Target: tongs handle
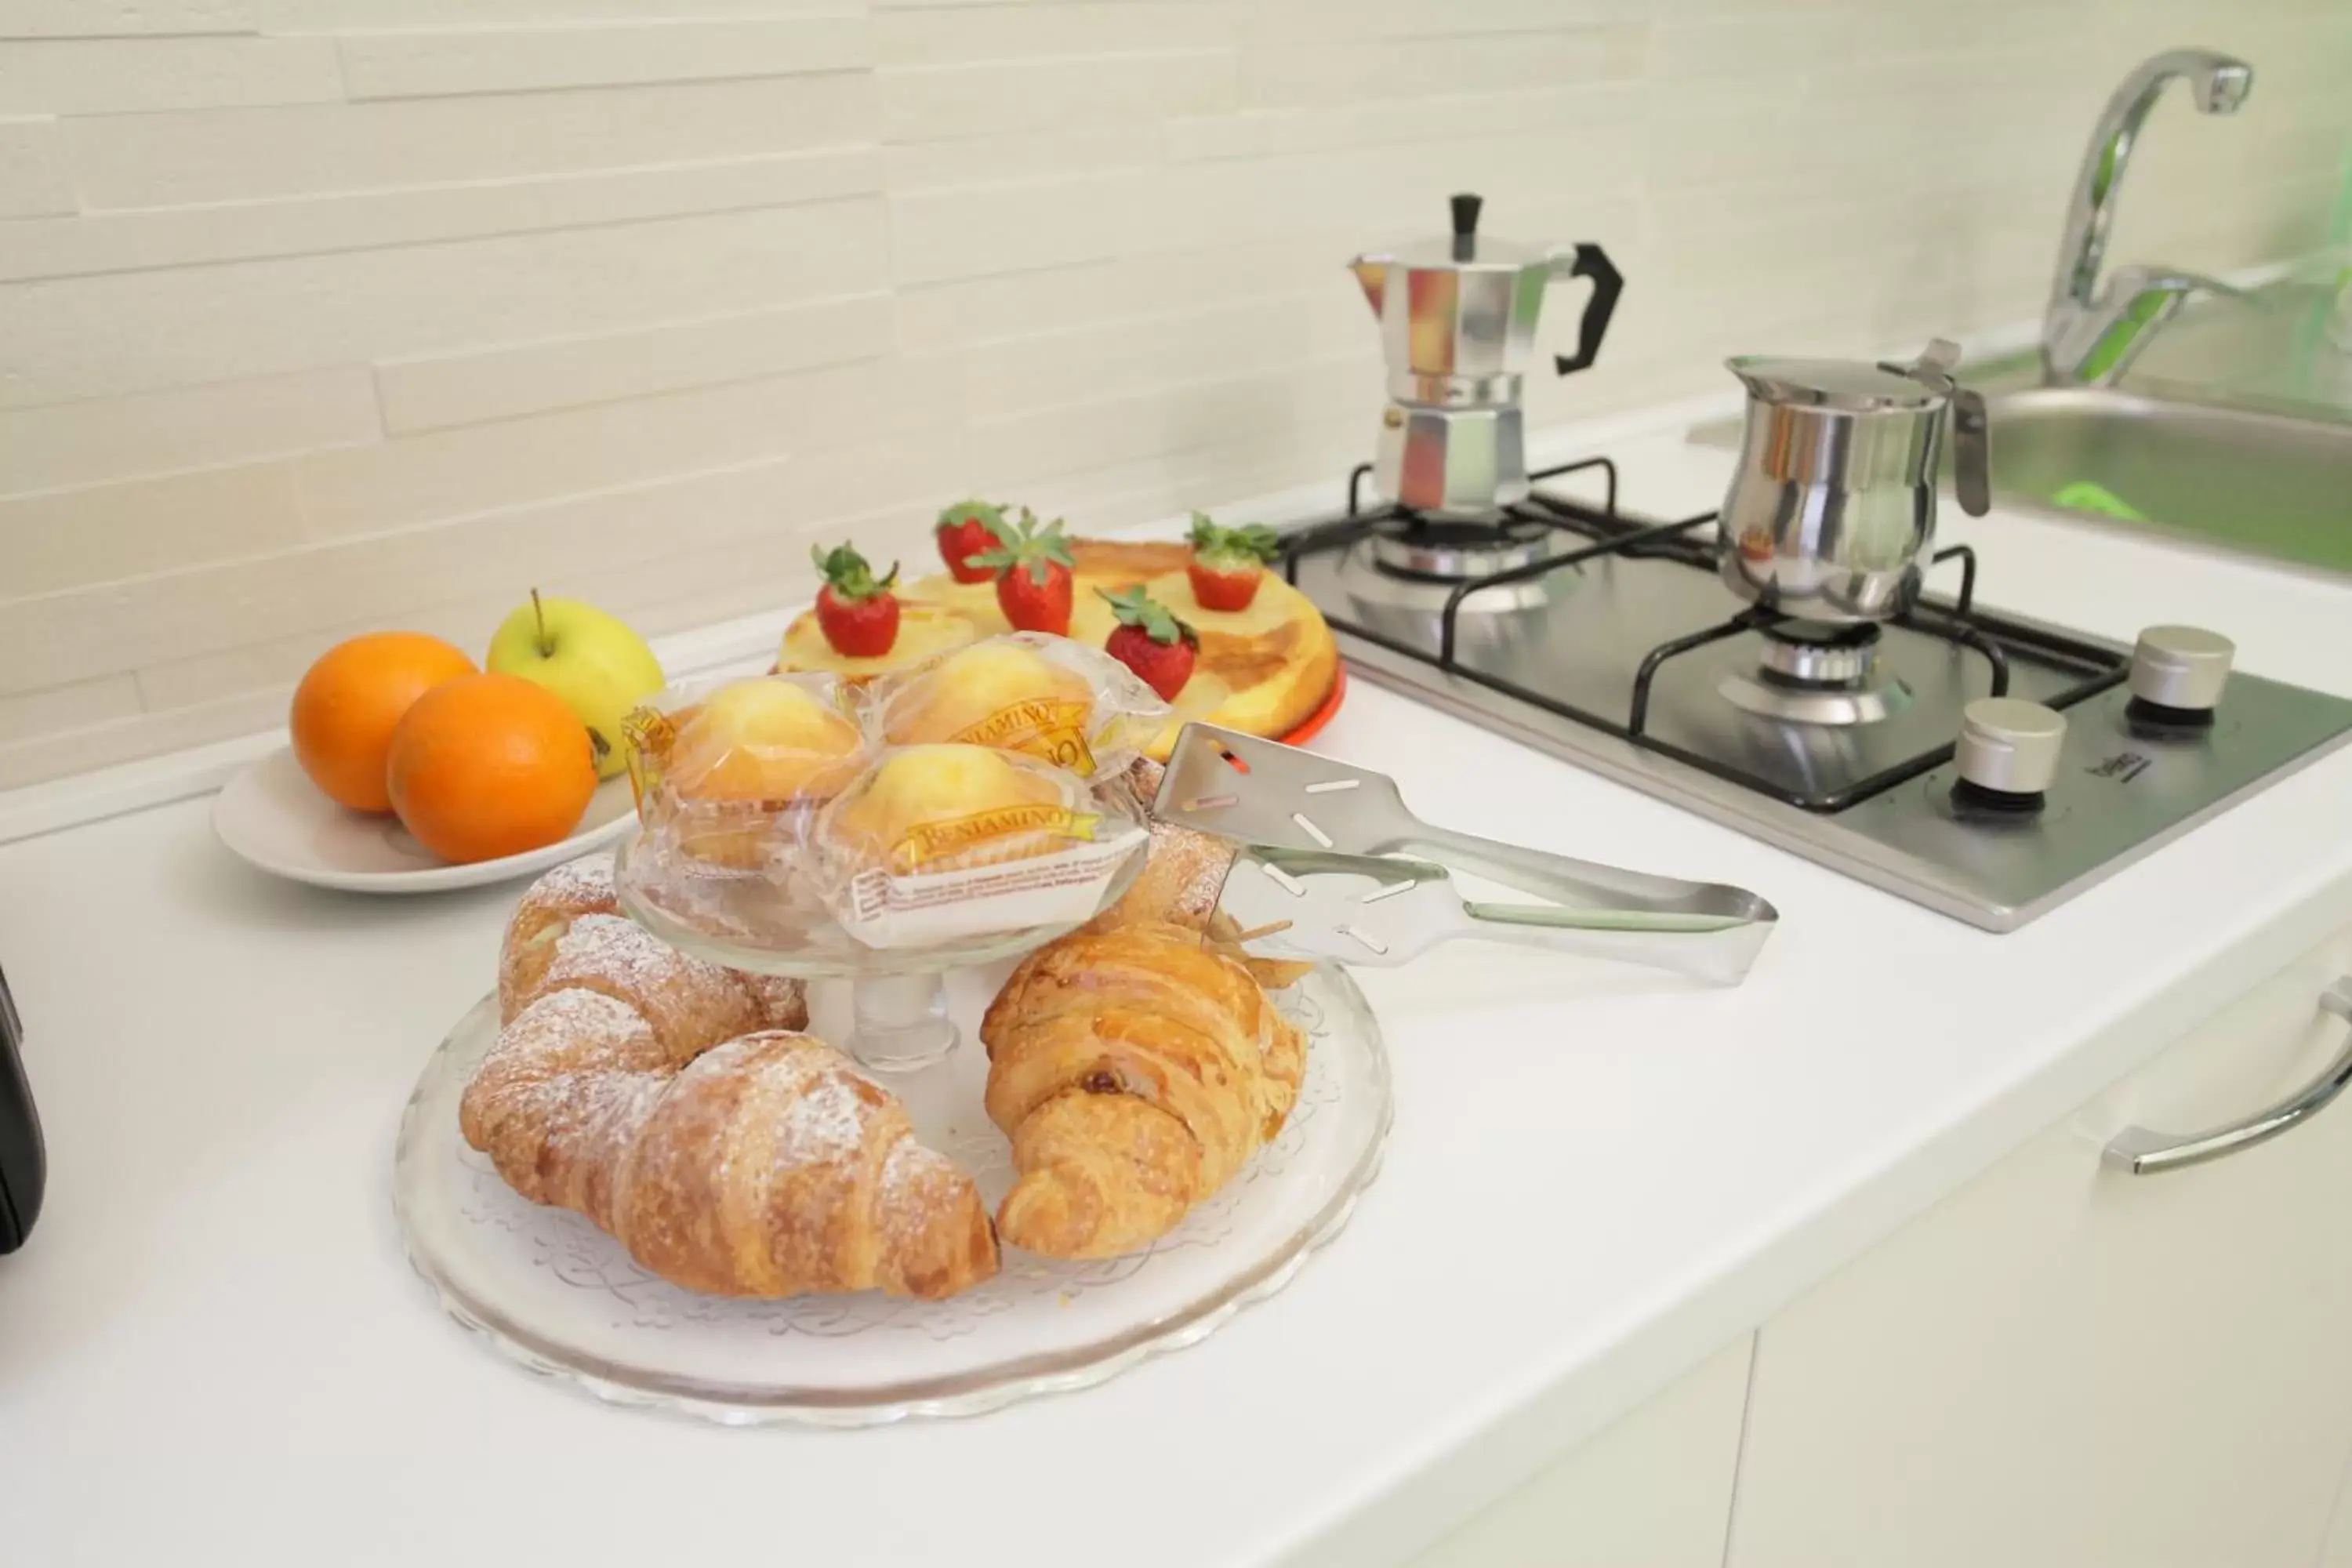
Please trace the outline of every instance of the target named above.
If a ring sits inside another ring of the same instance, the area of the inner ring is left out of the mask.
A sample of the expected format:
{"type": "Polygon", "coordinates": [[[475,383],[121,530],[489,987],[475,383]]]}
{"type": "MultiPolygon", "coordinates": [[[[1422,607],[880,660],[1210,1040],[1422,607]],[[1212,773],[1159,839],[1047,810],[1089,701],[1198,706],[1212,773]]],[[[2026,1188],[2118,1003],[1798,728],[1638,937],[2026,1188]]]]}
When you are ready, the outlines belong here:
{"type": "Polygon", "coordinates": [[[1718,985],[1734,985],[1744,980],[1771,929],[1770,922],[1741,921],[1700,915],[1642,914],[1619,910],[1545,910],[1532,905],[1465,904],[1472,927],[1458,933],[1485,940],[1605,959],[1677,974],[1718,985]]]}
{"type": "Polygon", "coordinates": [[[1540,905],[1465,901],[1464,909],[1486,939],[1603,957],[1727,985],[1742,981],[1778,920],[1772,905],[1751,892],[1727,885],[1688,882],[1499,843],[1433,826],[1409,847],[1441,863],[1552,901],[1540,905]]]}
{"type": "MultiPolygon", "coordinates": [[[[1494,928],[1525,928],[1531,931],[1652,932],[1675,934],[1701,934],[1736,928],[1748,922],[1722,916],[1619,910],[1592,910],[1548,905],[1465,900],[1464,912],[1483,926],[1494,928]]],[[[1479,931],[1494,940],[1510,940],[1503,929],[1479,931]]]]}
{"type": "Polygon", "coordinates": [[[1776,922],[1778,911],[1759,896],[1730,885],[1686,881],[1490,840],[1431,825],[1399,849],[1554,902],[1578,908],[1641,910],[1654,913],[1722,916],[1739,922],[1776,922]]]}

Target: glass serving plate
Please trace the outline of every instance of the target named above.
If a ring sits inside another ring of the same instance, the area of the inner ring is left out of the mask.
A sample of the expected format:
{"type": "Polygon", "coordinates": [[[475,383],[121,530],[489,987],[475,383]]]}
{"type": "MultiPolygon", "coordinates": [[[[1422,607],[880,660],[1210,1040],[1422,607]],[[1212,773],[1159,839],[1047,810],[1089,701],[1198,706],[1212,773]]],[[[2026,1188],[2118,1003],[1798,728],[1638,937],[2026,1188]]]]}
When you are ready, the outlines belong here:
{"type": "MultiPolygon", "coordinates": [[[[395,1152],[394,1203],[409,1257],[453,1317],[515,1362],[615,1404],[667,1409],[735,1426],[782,1422],[847,1427],[989,1411],[1031,1395],[1092,1386],[1155,1352],[1197,1343],[1243,1307],[1279,1290],[1313,1249],[1339,1232],[1378,1167],[1392,1113],[1389,1061],[1370,1010],[1343,971],[1325,966],[1272,999],[1310,1036],[1307,1078],[1287,1125],[1227,1185],[1147,1252],[1118,1259],[1066,1263],[1007,1248],[997,1277],[947,1301],[921,1302],[867,1293],[764,1300],[709,1296],[677,1288],[638,1268],[619,1245],[580,1215],[521,1199],[459,1135],[457,1100],[498,1032],[495,997],[468,1012],[429,1061],[404,1112],[395,1152]]],[[[1008,1142],[981,1111],[985,1054],[967,1042],[929,1070],[894,1083],[923,1140],[971,1171],[992,1211],[1013,1180],[1008,1142]]],[[[959,974],[950,987],[957,1015],[975,1020],[1003,974],[959,974]]]]}

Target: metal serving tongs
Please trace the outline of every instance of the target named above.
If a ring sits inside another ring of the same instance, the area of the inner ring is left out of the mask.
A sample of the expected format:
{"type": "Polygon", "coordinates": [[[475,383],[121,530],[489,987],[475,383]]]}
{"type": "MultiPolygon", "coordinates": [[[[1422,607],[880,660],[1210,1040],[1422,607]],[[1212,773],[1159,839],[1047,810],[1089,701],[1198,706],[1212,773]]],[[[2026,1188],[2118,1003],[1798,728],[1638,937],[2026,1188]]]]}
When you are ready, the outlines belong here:
{"type": "Polygon", "coordinates": [[[1428,824],[1410,812],[1390,777],[1276,742],[1196,722],[1181,731],[1151,809],[1156,817],[1250,845],[1234,863],[1219,905],[1245,948],[1264,957],[1328,959],[1377,965],[1401,963],[1441,941],[1466,937],[1525,943],[1644,965],[1728,985],[1742,980],[1779,918],[1770,903],[1742,889],[1660,877],[1488,840],[1428,824]],[[1541,898],[1539,905],[1464,901],[1451,886],[1449,867],[1541,898]]]}

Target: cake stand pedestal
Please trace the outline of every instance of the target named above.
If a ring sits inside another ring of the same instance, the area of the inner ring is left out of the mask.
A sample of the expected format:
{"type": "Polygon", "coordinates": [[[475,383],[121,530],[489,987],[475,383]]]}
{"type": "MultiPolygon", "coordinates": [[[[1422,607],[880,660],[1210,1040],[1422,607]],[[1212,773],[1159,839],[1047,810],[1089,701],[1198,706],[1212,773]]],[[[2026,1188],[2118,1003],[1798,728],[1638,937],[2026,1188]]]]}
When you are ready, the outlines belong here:
{"type": "Polygon", "coordinates": [[[880,1073],[914,1071],[941,1059],[957,1045],[960,1031],[951,1017],[942,974],[933,973],[860,978],[851,983],[852,1022],[846,1048],[863,1065],[880,1073]]]}
{"type": "Polygon", "coordinates": [[[1073,921],[992,931],[923,947],[875,948],[854,940],[811,889],[761,874],[712,868],[687,878],[655,874],[640,861],[646,840],[641,833],[623,838],[615,853],[615,882],[623,910],[663,941],[697,958],[744,972],[811,981],[846,980],[850,986],[849,1028],[835,1043],[868,1070],[896,1077],[932,1068],[950,1056],[961,1036],[950,1010],[946,976],[951,971],[1020,956],[1068,931],[1117,900],[1143,868],[1142,846],[1108,882],[1093,907],[1073,921]]]}

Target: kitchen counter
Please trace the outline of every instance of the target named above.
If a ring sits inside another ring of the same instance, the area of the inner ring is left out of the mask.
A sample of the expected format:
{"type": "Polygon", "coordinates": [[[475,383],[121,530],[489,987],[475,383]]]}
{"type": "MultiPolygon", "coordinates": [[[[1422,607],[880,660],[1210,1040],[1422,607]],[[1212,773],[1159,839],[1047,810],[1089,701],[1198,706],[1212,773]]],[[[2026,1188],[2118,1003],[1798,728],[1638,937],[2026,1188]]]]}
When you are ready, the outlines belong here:
{"type": "MultiPolygon", "coordinates": [[[[846,1568],[920,1562],[1148,1568],[1393,1563],[1413,1552],[2144,1059],[2197,1017],[2352,915],[2352,751],[2338,752],[2014,934],[1990,936],[1360,682],[1317,747],[1393,773],[1424,816],[1573,854],[1756,888],[1783,917],[1748,984],[1719,992],[1632,970],[1465,946],[1360,978],[1390,1036],[1400,1110],[1383,1172],[1347,1230],[1278,1297],[1244,1311],[1202,1346],[1156,1359],[1099,1388],[966,1420],[856,1433],[732,1431],[612,1409],[517,1371],[444,1318],[404,1259],[388,1198],[393,1129],[418,1068],[450,1024],[488,988],[511,887],[414,900],[330,896],[252,873],[211,841],[200,797],[0,847],[0,952],[30,1029],[27,1058],[53,1159],[49,1205],[26,1250],[0,1262],[0,1554],[16,1563],[677,1563],[772,1556],[846,1568]]],[[[2352,587],[2092,528],[1999,515],[1946,525],[1981,552],[1983,602],[2126,640],[2145,623],[2191,620],[2237,638],[2240,668],[2352,693],[2352,587]]],[[[1718,500],[1729,458],[1664,435],[1615,443],[1630,508],[1679,517],[1718,500]]]]}

